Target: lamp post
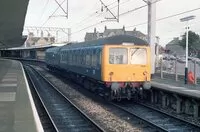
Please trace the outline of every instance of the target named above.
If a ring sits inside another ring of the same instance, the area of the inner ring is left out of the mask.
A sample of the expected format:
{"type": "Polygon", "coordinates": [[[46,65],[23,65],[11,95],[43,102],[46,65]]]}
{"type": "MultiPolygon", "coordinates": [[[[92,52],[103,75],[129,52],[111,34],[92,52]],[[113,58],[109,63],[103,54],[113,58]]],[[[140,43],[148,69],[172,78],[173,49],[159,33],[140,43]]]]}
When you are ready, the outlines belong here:
{"type": "Polygon", "coordinates": [[[193,16],[188,16],[180,19],[181,22],[186,22],[187,26],[186,27],[186,58],[185,71],[185,84],[187,84],[188,80],[187,75],[188,77],[188,29],[189,29],[188,25],[188,21],[189,21],[195,18],[195,16],[191,15],[193,16]]]}

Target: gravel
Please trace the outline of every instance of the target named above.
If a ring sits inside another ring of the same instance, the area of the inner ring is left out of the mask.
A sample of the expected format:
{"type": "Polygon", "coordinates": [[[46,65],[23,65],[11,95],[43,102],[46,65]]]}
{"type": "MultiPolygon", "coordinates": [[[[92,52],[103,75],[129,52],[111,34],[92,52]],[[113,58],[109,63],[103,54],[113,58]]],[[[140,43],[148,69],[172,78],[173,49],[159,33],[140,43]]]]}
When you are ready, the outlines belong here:
{"type": "Polygon", "coordinates": [[[134,125],[130,122],[132,121],[130,117],[121,117],[119,112],[116,112],[118,111],[105,107],[107,106],[97,102],[87,97],[78,91],[74,89],[70,86],[59,79],[53,75],[38,67],[34,67],[39,71],[51,82],[67,97],[75,104],[85,113],[92,119],[107,131],[114,132],[138,132],[143,131],[141,127],[137,127],[140,125],[134,125]]]}
{"type": "Polygon", "coordinates": [[[144,102],[139,102],[147,106],[157,109],[169,114],[181,119],[182,119],[197,125],[200,126],[200,118],[194,118],[193,116],[185,114],[181,113],[183,114],[177,114],[176,111],[171,108],[165,108],[167,107],[164,108],[163,109],[161,104],[154,105],[156,104],[150,104],[147,100],[147,102],[142,101],[144,102]]]}

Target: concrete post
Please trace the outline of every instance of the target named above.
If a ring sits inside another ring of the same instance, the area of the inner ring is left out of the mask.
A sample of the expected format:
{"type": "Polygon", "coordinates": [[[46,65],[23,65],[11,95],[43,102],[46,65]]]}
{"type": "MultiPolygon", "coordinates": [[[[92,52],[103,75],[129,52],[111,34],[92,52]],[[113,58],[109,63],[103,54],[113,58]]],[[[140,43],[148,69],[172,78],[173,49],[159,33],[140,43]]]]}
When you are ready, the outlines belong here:
{"type": "Polygon", "coordinates": [[[167,96],[166,101],[166,105],[169,106],[170,102],[170,97],[167,96]]]}
{"type": "Polygon", "coordinates": [[[154,74],[155,72],[155,41],[156,37],[155,39],[156,23],[156,3],[154,3],[154,0],[149,0],[147,1],[148,7],[148,43],[150,44],[151,50],[151,64],[152,68],[151,73],[154,74]]]}
{"type": "Polygon", "coordinates": [[[163,108],[166,107],[166,98],[167,98],[166,94],[164,94],[161,90],[160,94],[162,95],[162,106],[163,108]]]}
{"type": "Polygon", "coordinates": [[[199,112],[199,105],[197,101],[193,99],[192,101],[194,105],[193,106],[193,117],[198,118],[199,112]]]}
{"type": "Polygon", "coordinates": [[[178,95],[174,94],[174,96],[176,99],[176,113],[179,114],[181,113],[181,102],[182,100],[178,95]]]}
{"type": "Polygon", "coordinates": [[[162,97],[162,106],[163,108],[166,107],[166,97],[168,96],[164,95],[162,97]]]}
{"type": "Polygon", "coordinates": [[[190,101],[189,103],[188,99],[186,102],[185,100],[185,113],[188,114],[189,114],[190,101]]]}
{"type": "Polygon", "coordinates": [[[177,68],[177,57],[175,60],[175,80],[178,81],[178,77],[177,68]]]}
{"type": "Polygon", "coordinates": [[[194,113],[193,114],[195,118],[198,118],[199,105],[198,104],[194,104],[193,109],[194,107],[194,113]]]}
{"type": "Polygon", "coordinates": [[[154,95],[153,90],[149,91],[151,92],[151,103],[154,103],[154,95]]]}
{"type": "Polygon", "coordinates": [[[163,59],[161,59],[160,70],[160,74],[162,80],[163,78],[163,59]]]}
{"type": "Polygon", "coordinates": [[[71,42],[71,28],[68,28],[68,42],[71,42]]]}
{"type": "Polygon", "coordinates": [[[179,114],[181,113],[181,99],[179,98],[177,98],[176,103],[176,113],[179,114]]]}
{"type": "Polygon", "coordinates": [[[197,80],[196,71],[196,61],[194,61],[194,80],[195,84],[197,84],[197,80]]]}
{"type": "Polygon", "coordinates": [[[157,103],[158,103],[158,96],[157,92],[154,92],[154,102],[157,103]]]}

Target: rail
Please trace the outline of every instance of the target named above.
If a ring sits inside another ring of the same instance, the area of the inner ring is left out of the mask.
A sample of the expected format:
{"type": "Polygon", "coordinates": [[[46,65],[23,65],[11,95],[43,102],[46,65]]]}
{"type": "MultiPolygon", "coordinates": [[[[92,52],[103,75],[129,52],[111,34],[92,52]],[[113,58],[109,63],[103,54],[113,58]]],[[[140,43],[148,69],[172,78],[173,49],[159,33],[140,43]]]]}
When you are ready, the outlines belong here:
{"type": "Polygon", "coordinates": [[[42,100],[42,104],[43,104],[54,126],[57,131],[96,131],[103,132],[104,130],[96,123],[91,119],[65,96],[44,77],[37,71],[32,67],[30,66],[26,66],[26,70],[27,69],[31,79],[41,100],[42,100]]]}

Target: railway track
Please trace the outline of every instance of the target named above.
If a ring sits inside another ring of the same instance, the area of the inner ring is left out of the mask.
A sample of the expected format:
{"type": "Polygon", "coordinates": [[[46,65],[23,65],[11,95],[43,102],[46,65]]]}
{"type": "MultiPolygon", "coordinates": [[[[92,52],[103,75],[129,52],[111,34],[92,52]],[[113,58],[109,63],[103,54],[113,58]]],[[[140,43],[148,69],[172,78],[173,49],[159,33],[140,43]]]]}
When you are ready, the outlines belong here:
{"type": "Polygon", "coordinates": [[[93,121],[86,115],[67,98],[60,92],[49,82],[39,73],[33,68],[30,66],[25,66],[25,68],[36,91],[48,115],[51,120],[54,127],[56,131],[63,132],[69,131],[72,132],[90,132],[88,131],[95,132],[101,132],[105,131],[93,121]]]}
{"type": "Polygon", "coordinates": [[[28,75],[27,77],[29,84],[30,89],[32,94],[33,99],[35,103],[36,108],[38,112],[38,114],[40,118],[41,124],[42,122],[43,130],[46,132],[55,132],[56,130],[51,120],[46,111],[44,106],[43,106],[42,102],[39,97],[37,93],[33,83],[31,83],[31,81],[30,77],[26,71],[26,75],[28,75]]]}
{"type": "Polygon", "coordinates": [[[139,118],[146,123],[149,124],[155,128],[159,131],[174,132],[198,132],[200,131],[200,127],[191,123],[187,121],[185,121],[175,117],[163,112],[147,106],[138,103],[134,103],[133,102],[124,104],[120,103],[111,103],[111,104],[120,109],[130,114],[139,118]]]}
{"type": "MultiPolygon", "coordinates": [[[[131,104],[129,103],[125,104],[117,103],[111,103],[111,104],[119,109],[123,110],[123,111],[128,113],[130,115],[134,117],[135,119],[135,117],[142,121],[145,124],[149,124],[144,126],[149,126],[153,128],[153,131],[159,131],[182,132],[198,132],[200,131],[200,127],[187,121],[183,120],[182,120],[162,111],[157,110],[157,109],[145,106],[143,104],[135,103],[131,102],[131,104]]],[[[113,107],[112,109],[114,109],[113,107]]]]}
{"type": "Polygon", "coordinates": [[[156,131],[177,131],[188,132],[186,131],[198,132],[199,130],[198,128],[186,122],[180,124],[179,121],[180,123],[179,119],[175,120],[172,120],[172,118],[168,117],[169,116],[163,113],[161,116],[161,111],[156,111],[156,109],[147,108],[143,106],[139,104],[134,104],[136,103],[131,102],[131,104],[122,105],[121,103],[115,104],[117,103],[110,103],[111,105],[105,107],[109,107],[109,110],[112,111],[117,114],[118,112],[122,118],[125,117],[130,117],[131,120],[135,120],[134,124],[140,124],[141,121],[143,125],[139,127],[144,130],[155,132],[156,131]],[[162,119],[165,117],[165,120],[162,119]],[[143,107],[145,108],[141,108],[141,107],[143,107]],[[159,122],[160,119],[160,124],[159,122]],[[117,106],[117,110],[116,108],[117,106]]]}

